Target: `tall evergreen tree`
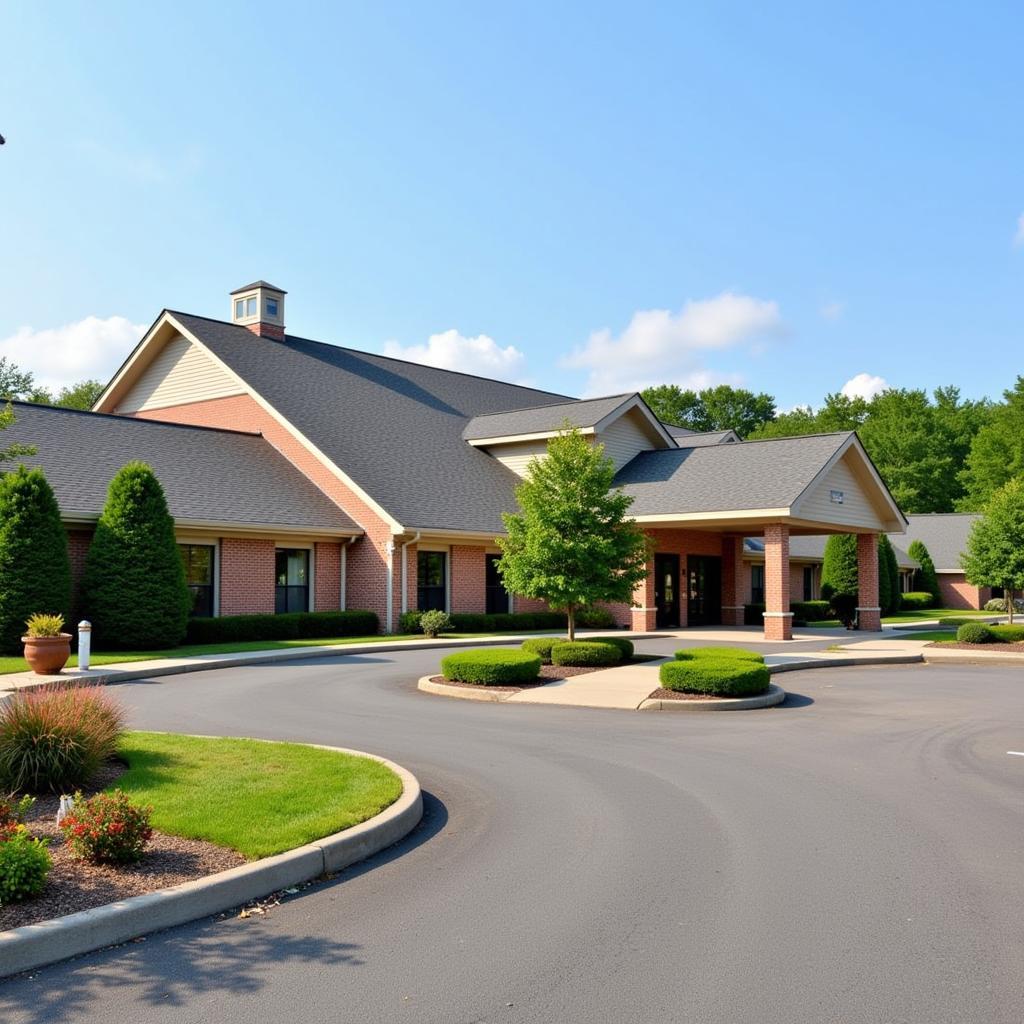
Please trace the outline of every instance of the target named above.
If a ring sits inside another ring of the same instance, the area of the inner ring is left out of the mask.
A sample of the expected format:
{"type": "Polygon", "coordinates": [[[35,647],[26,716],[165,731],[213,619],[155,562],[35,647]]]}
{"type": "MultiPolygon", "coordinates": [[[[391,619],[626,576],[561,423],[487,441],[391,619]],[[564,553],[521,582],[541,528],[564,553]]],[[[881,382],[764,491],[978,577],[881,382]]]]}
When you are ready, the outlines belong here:
{"type": "Polygon", "coordinates": [[[568,423],[561,434],[549,441],[547,457],[530,462],[525,480],[517,487],[518,514],[503,514],[507,537],[497,539],[503,554],[497,565],[507,591],[527,597],[546,600],[553,609],[567,612],[569,639],[575,637],[575,615],[578,609],[597,602],[631,602],[635,585],[646,578],[647,542],[642,530],[627,514],[633,500],[620,489],[611,489],[616,469],[600,445],[593,445],[568,423]]]}
{"type": "Polygon", "coordinates": [[[21,467],[0,475],[0,651],[11,653],[20,652],[26,619],[34,613],[60,614],[69,619],[71,599],[71,576],[67,538],[55,496],[41,469],[21,467]]]}
{"type": "Polygon", "coordinates": [[[933,561],[926,546],[922,541],[916,539],[909,544],[908,553],[914,560],[918,562],[920,567],[916,575],[916,581],[915,585],[932,595],[936,607],[941,605],[942,595],[933,561]]]}
{"type": "Polygon", "coordinates": [[[890,615],[899,610],[901,599],[899,576],[899,568],[894,549],[887,535],[880,533],[878,542],[879,560],[879,604],[882,609],[882,613],[890,615]]]}
{"type": "Polygon", "coordinates": [[[109,487],[107,499],[87,555],[83,586],[86,615],[92,620],[95,640],[107,647],[163,647],[177,645],[185,636],[191,600],[174,534],[174,526],[162,488],[151,468],[140,462],[130,462],[115,475],[109,487]]]}
{"type": "Polygon", "coordinates": [[[858,573],[857,538],[852,534],[835,534],[829,536],[826,542],[822,567],[821,588],[823,597],[830,599],[836,594],[856,598],[859,584],[858,573]]]}

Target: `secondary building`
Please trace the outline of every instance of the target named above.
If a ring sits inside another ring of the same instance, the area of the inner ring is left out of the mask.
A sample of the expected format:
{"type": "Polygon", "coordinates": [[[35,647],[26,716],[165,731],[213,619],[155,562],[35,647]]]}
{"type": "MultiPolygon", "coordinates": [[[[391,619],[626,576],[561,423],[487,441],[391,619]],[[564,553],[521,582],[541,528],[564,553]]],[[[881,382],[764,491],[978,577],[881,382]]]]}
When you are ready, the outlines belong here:
{"type": "Polygon", "coordinates": [[[636,392],[585,400],[296,337],[285,332],[285,291],[260,280],[232,293],[230,322],[164,309],[109,383],[91,415],[19,405],[9,438],[38,447],[34,459],[50,476],[77,549],[86,543],[111,475],[129,458],[150,462],[164,485],[197,594],[196,613],[225,614],[348,607],[373,609],[388,632],[407,608],[441,608],[455,612],[530,610],[538,605],[505,592],[495,568],[503,512],[515,510],[515,485],[567,420],[605,449],[617,468],[616,483],[634,498],[632,512],[653,542],[648,574],[631,603],[610,608],[620,626],[644,629],[742,623],[750,587],[743,538],[757,538],[762,546],[765,637],[785,640],[791,634],[791,540],[841,531],[858,535],[862,628],[878,628],[876,535],[901,532],[907,523],[854,432],[746,443],[729,431],[701,435],[661,422],[636,392]]]}

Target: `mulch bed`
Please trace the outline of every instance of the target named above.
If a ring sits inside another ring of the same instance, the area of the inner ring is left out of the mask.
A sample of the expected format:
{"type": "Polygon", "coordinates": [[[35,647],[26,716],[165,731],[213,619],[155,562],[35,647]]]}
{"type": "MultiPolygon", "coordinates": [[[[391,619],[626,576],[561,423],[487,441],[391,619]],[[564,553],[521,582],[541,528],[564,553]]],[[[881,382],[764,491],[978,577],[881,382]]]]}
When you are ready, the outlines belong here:
{"type": "Polygon", "coordinates": [[[964,650],[975,652],[988,652],[1011,653],[1024,656],[1024,643],[1012,643],[1000,642],[977,644],[944,641],[930,643],[926,646],[947,649],[964,650]]]}
{"type": "Polygon", "coordinates": [[[648,699],[659,700],[681,700],[685,701],[706,700],[710,700],[715,701],[729,699],[715,695],[704,694],[700,693],[688,693],[660,688],[651,693],[648,699]]]}
{"type": "MultiPolygon", "coordinates": [[[[127,866],[94,866],[73,857],[55,823],[60,796],[40,795],[25,823],[30,833],[39,838],[50,838],[49,850],[54,861],[42,895],[24,901],[0,907],[0,931],[14,928],[77,912],[213,874],[245,863],[245,858],[237,852],[203,841],[170,836],[155,831],[140,864],[127,866]]],[[[110,762],[97,773],[82,792],[88,796],[113,784],[126,769],[122,762],[110,762]]]]}

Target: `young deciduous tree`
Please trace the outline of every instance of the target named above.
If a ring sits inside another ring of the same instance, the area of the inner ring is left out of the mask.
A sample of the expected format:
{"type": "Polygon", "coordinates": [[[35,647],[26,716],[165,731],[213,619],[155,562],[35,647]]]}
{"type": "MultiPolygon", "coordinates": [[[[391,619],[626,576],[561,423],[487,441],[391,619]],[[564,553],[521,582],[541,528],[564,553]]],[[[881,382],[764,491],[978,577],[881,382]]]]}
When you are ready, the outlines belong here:
{"type": "Polygon", "coordinates": [[[508,537],[497,540],[503,554],[497,565],[507,591],[527,597],[546,600],[553,609],[567,612],[569,639],[574,639],[576,610],[598,602],[631,602],[635,585],[646,578],[647,544],[642,530],[627,515],[633,500],[619,489],[612,489],[615,467],[600,445],[593,445],[568,423],[560,434],[549,442],[547,458],[533,460],[516,492],[520,512],[503,516],[508,537]]]}
{"type": "Polygon", "coordinates": [[[174,526],[162,488],[151,468],[142,462],[130,462],[115,475],[109,487],[107,499],[87,555],[83,584],[85,613],[92,620],[95,640],[108,647],[164,647],[176,645],[184,638],[192,600],[174,535],[174,526]]]}
{"type": "Polygon", "coordinates": [[[0,652],[19,653],[26,620],[33,613],[60,614],[69,618],[71,599],[71,577],[67,538],[56,499],[42,471],[19,466],[16,470],[0,474],[0,652]]]}
{"type": "Polygon", "coordinates": [[[968,581],[976,586],[1002,587],[1006,595],[1006,605],[1011,624],[1013,622],[1015,592],[1024,589],[1024,477],[1017,477],[995,492],[986,506],[980,519],[975,521],[968,538],[966,551],[961,555],[961,563],[968,581]]]}

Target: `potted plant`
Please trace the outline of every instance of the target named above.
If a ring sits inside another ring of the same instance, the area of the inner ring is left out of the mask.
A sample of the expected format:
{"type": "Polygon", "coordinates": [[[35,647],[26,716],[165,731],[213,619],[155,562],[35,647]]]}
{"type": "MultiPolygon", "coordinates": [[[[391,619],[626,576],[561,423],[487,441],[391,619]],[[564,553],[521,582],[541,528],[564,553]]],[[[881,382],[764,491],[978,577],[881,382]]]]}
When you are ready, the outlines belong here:
{"type": "Polygon", "coordinates": [[[71,634],[63,632],[64,620],[62,615],[35,613],[26,622],[26,633],[22,638],[24,645],[24,657],[35,674],[46,675],[57,674],[63,669],[70,656],[71,634]]]}

